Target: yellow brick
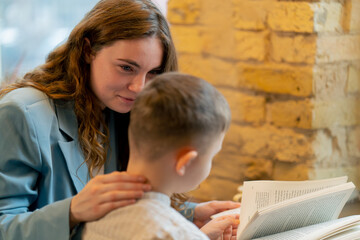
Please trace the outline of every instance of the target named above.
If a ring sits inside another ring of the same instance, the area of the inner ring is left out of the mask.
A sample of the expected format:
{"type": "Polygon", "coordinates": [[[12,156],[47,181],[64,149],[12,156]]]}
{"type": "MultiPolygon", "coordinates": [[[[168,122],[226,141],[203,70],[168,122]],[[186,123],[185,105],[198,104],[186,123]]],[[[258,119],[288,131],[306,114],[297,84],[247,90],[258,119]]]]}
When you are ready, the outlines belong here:
{"type": "Polygon", "coordinates": [[[246,163],[245,179],[243,180],[264,180],[271,179],[273,174],[273,161],[268,159],[256,158],[244,156],[241,156],[240,159],[245,165],[246,163]]]}
{"type": "Polygon", "coordinates": [[[247,60],[264,61],[266,53],[266,43],[265,41],[267,34],[266,32],[254,32],[240,31],[236,31],[235,33],[235,37],[236,51],[231,53],[233,53],[230,57],[240,60],[247,60]]]}
{"type": "Polygon", "coordinates": [[[208,81],[214,85],[226,86],[233,87],[237,87],[237,71],[236,67],[234,63],[223,60],[213,57],[205,57],[200,55],[184,54],[180,54],[179,59],[179,67],[181,71],[190,74],[200,77],[208,81]]]}
{"type": "Polygon", "coordinates": [[[348,72],[347,87],[346,89],[348,93],[359,93],[360,91],[360,68],[353,65],[350,65],[348,68],[348,72]]]}
{"type": "Polygon", "coordinates": [[[318,3],[300,2],[279,2],[277,3],[273,3],[270,9],[268,22],[271,29],[276,31],[283,32],[311,33],[316,32],[342,32],[342,4],[337,2],[328,2],[330,3],[322,2],[318,3]]]}
{"type": "Polygon", "coordinates": [[[310,100],[306,99],[307,100],[292,101],[294,100],[285,101],[281,101],[275,102],[268,104],[267,110],[268,114],[268,121],[273,124],[277,126],[288,127],[311,129],[312,125],[312,112],[313,108],[312,104],[310,100]]]}
{"type": "Polygon", "coordinates": [[[313,92],[313,75],[311,66],[301,67],[293,67],[279,64],[255,65],[238,64],[237,68],[239,72],[239,86],[243,87],[257,90],[271,93],[288,94],[296,96],[310,96],[313,92]]]}
{"type": "Polygon", "coordinates": [[[308,180],[309,178],[309,172],[310,170],[308,165],[306,164],[297,164],[280,162],[276,162],[274,167],[274,171],[273,180],[277,180],[284,181],[284,180],[289,181],[299,181],[308,180]]]}
{"type": "Polygon", "coordinates": [[[205,29],[204,27],[204,34],[202,35],[203,41],[203,45],[204,53],[209,54],[213,56],[232,59],[236,55],[236,51],[233,50],[236,48],[235,32],[230,29],[226,30],[223,28],[206,27],[205,29]]]}
{"type": "Polygon", "coordinates": [[[316,100],[290,101],[292,100],[286,101],[276,102],[268,104],[268,121],[277,126],[311,129],[328,128],[338,126],[352,126],[360,123],[360,112],[357,107],[360,106],[360,99],[351,95],[351,97],[335,98],[324,100],[316,100]]]}
{"type": "Polygon", "coordinates": [[[201,53],[203,48],[203,39],[201,36],[201,29],[200,27],[192,26],[171,26],[171,30],[174,41],[175,46],[178,53],[201,53]]]}
{"type": "MultiPolygon", "coordinates": [[[[192,0],[201,2],[201,11],[199,23],[206,26],[211,26],[215,28],[219,28],[223,30],[223,32],[225,32],[232,29],[232,6],[233,8],[231,1],[208,0],[192,0]]],[[[180,0],[174,0],[177,1],[182,1],[180,0]]]]}
{"type": "Polygon", "coordinates": [[[304,134],[298,133],[290,129],[280,129],[269,125],[265,125],[260,127],[242,126],[233,123],[230,128],[224,140],[222,151],[227,154],[235,154],[255,157],[260,158],[270,159],[288,162],[302,162],[306,159],[312,158],[314,154],[310,141],[311,137],[304,134]]]}
{"type": "Polygon", "coordinates": [[[219,89],[229,102],[230,107],[232,115],[232,120],[235,121],[251,123],[259,124],[265,121],[265,96],[254,96],[242,93],[235,89],[223,88],[219,88],[219,89]]]}
{"type": "Polygon", "coordinates": [[[168,0],[167,18],[171,24],[192,24],[196,23],[199,19],[200,14],[201,10],[201,2],[196,0],[180,0],[182,1],[174,0],[168,0]]]}
{"type": "MultiPolygon", "coordinates": [[[[226,179],[230,181],[228,182],[242,184],[244,181],[249,180],[270,179],[272,175],[273,169],[273,164],[271,160],[267,159],[250,157],[246,156],[241,156],[233,154],[221,154],[221,152],[214,158],[211,172],[209,177],[213,182],[216,179],[226,179]]],[[[200,185],[200,192],[206,183],[200,185]]],[[[234,189],[233,187],[229,190],[234,194],[234,189]]]]}
{"type": "Polygon", "coordinates": [[[267,27],[265,25],[267,13],[271,3],[267,0],[261,2],[257,1],[244,0],[240,1],[236,0],[232,0],[233,8],[233,15],[232,13],[233,19],[234,27],[239,29],[250,30],[263,30],[267,27]]]}
{"type": "Polygon", "coordinates": [[[278,62],[299,63],[313,64],[315,62],[316,48],[316,35],[291,35],[271,34],[271,57],[274,61],[278,62]]]}
{"type": "Polygon", "coordinates": [[[204,52],[211,55],[223,58],[227,58],[241,60],[250,60],[263,61],[266,53],[265,44],[266,32],[237,31],[233,31],[229,30],[225,32],[223,28],[213,28],[207,27],[202,35],[204,52]]]}
{"type": "Polygon", "coordinates": [[[238,155],[232,154],[227,154],[222,151],[216,155],[213,160],[211,174],[213,176],[224,178],[226,178],[235,182],[241,182],[244,180],[245,172],[247,168],[248,162],[244,161],[243,157],[238,155]]]}
{"type": "Polygon", "coordinates": [[[213,177],[210,173],[210,176],[203,182],[200,185],[197,189],[189,193],[195,200],[196,202],[198,201],[203,202],[213,200],[232,200],[233,196],[237,193],[237,189],[240,184],[241,183],[234,182],[228,179],[219,178],[217,177],[213,177]]]}
{"type": "Polygon", "coordinates": [[[316,63],[326,63],[344,61],[351,61],[360,59],[360,35],[338,35],[332,36],[322,35],[317,38],[317,46],[316,63]]]}
{"type": "Polygon", "coordinates": [[[309,33],[313,32],[314,26],[314,13],[311,7],[311,4],[307,2],[272,2],[272,8],[269,10],[268,23],[271,29],[276,31],[295,32],[305,32],[309,33]]]}

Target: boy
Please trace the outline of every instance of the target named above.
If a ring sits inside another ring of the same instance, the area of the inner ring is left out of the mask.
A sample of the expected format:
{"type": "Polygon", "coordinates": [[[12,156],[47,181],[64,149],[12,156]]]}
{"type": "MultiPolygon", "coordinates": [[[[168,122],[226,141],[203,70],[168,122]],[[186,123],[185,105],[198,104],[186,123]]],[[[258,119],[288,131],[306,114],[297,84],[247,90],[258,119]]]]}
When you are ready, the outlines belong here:
{"type": "Polygon", "coordinates": [[[206,235],[174,209],[170,207],[170,196],[176,193],[183,193],[195,189],[209,174],[213,157],[221,150],[222,142],[230,123],[231,116],[228,104],[224,97],[210,84],[203,80],[189,75],[178,73],[165,73],[156,77],[147,84],[144,89],[138,96],[131,111],[129,133],[130,157],[127,172],[145,176],[148,180],[152,187],[152,192],[145,193],[143,197],[137,203],[113,211],[98,221],[87,223],[84,230],[83,239],[90,240],[120,239],[124,240],[131,239],[210,239],[218,239],[224,232],[209,231],[209,229],[225,229],[235,224],[235,220],[230,220],[225,223],[218,220],[212,220],[202,228],[206,235]]]}

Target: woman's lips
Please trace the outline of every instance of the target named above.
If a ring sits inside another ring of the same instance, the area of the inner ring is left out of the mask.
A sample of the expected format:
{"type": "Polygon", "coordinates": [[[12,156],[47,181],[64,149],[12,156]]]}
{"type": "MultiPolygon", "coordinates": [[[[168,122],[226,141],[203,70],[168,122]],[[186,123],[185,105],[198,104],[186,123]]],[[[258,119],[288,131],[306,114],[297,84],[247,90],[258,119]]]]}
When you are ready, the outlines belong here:
{"type": "Polygon", "coordinates": [[[135,98],[129,98],[121,96],[118,96],[121,100],[127,103],[133,103],[135,100],[135,98]]]}

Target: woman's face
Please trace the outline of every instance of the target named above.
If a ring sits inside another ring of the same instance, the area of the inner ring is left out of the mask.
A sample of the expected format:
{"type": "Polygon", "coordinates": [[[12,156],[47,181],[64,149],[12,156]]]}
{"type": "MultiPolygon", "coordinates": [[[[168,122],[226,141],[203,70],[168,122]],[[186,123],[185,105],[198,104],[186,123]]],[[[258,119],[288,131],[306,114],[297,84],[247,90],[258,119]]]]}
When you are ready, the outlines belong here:
{"type": "Polygon", "coordinates": [[[143,88],[146,82],[150,80],[155,76],[160,73],[163,55],[163,49],[161,41],[156,37],[148,37],[146,38],[127,40],[118,40],[111,45],[103,48],[94,55],[90,55],[88,63],[90,64],[90,85],[92,90],[98,99],[102,108],[107,107],[119,113],[126,113],[130,111],[138,94],[143,88]]]}

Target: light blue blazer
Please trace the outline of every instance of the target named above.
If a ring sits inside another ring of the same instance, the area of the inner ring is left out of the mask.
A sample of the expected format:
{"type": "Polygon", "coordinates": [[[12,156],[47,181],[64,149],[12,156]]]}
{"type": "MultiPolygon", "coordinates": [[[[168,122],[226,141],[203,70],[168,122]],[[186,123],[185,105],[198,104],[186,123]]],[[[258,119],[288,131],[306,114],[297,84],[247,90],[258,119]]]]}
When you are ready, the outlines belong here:
{"type": "MultiPolygon", "coordinates": [[[[84,158],[77,140],[77,121],[73,109],[73,102],[53,101],[40,91],[29,87],[15,90],[4,96],[0,101],[0,240],[20,240],[24,239],[31,240],[64,240],[70,238],[69,225],[69,210],[71,198],[81,190],[89,180],[87,166],[83,162],[84,158]]],[[[105,166],[105,174],[116,170],[116,161],[114,156],[112,155],[105,166]]]]}

